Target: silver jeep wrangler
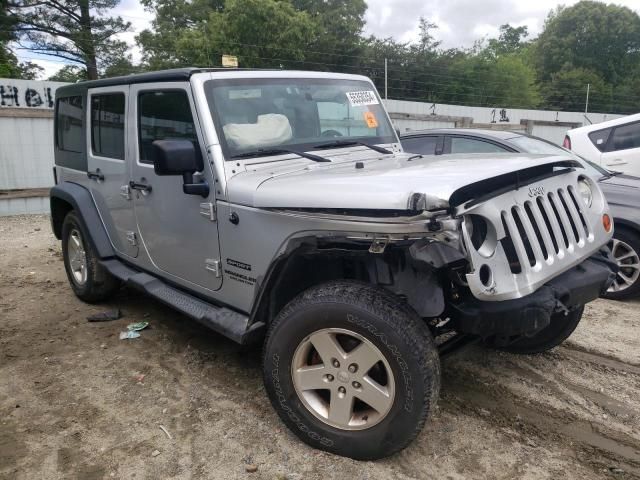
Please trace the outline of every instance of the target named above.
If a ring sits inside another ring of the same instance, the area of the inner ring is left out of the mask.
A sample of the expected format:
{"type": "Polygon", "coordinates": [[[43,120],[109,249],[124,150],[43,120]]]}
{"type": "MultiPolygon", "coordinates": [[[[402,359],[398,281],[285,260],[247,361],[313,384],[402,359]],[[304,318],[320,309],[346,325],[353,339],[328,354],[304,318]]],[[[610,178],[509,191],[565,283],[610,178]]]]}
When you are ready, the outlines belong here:
{"type": "Polygon", "coordinates": [[[63,246],[65,269],[76,296],[90,303],[107,300],[123,283],[138,289],[241,344],[263,344],[265,389],[283,422],[304,441],[317,448],[358,459],[376,459],[401,450],[416,437],[439,396],[440,357],[476,339],[489,347],[520,353],[543,352],[563,342],[579,324],[584,305],[608,289],[616,269],[605,248],[613,228],[601,190],[570,157],[505,154],[451,156],[434,160],[404,153],[372,81],[362,76],[312,72],[181,69],[73,84],[57,89],[55,119],[55,186],[51,191],[52,227],[63,246]]]}

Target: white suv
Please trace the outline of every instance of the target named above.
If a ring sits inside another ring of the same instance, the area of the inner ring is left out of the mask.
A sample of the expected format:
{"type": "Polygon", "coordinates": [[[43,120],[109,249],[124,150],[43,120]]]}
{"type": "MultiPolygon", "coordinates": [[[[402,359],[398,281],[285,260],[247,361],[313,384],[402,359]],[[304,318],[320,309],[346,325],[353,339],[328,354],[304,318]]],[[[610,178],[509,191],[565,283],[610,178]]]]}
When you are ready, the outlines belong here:
{"type": "Polygon", "coordinates": [[[587,159],[604,167],[623,172],[627,174],[640,175],[640,113],[597,124],[581,127],[568,131],[565,137],[563,146],[573,151],[587,159]]]}

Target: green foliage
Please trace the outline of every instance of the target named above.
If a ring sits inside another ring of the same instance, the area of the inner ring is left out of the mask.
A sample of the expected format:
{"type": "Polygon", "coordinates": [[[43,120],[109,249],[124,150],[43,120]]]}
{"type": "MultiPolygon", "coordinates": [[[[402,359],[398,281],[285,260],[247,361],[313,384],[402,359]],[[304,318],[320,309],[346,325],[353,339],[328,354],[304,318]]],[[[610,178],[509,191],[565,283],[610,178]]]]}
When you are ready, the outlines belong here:
{"type": "Polygon", "coordinates": [[[311,49],[312,41],[318,34],[318,25],[313,22],[309,13],[297,10],[289,0],[227,0],[223,6],[210,9],[208,15],[204,15],[202,7],[179,0],[168,0],[177,10],[166,9],[165,0],[148,0],[148,8],[157,11],[154,27],[165,26],[174,34],[167,36],[167,30],[163,30],[161,35],[148,30],[138,35],[138,42],[143,48],[145,62],[152,68],[191,65],[220,65],[222,54],[239,56],[240,67],[253,68],[301,68],[301,62],[305,60],[305,53],[311,49]]]}
{"type": "Polygon", "coordinates": [[[640,89],[635,81],[640,63],[640,16],[628,8],[616,5],[584,0],[571,7],[561,7],[551,12],[545,24],[545,29],[535,42],[532,58],[535,63],[544,98],[543,103],[544,108],[568,110],[583,110],[585,106],[587,85],[590,89],[589,111],[632,113],[638,109],[640,102],[640,89]]]}
{"type": "Polygon", "coordinates": [[[633,68],[640,63],[640,17],[629,8],[587,0],[584,0],[571,7],[565,8],[560,7],[551,13],[547,19],[544,30],[536,41],[536,60],[540,79],[546,81],[562,70],[573,69],[583,69],[594,72],[606,82],[615,84],[628,75],[633,68]]]}
{"type": "Polygon", "coordinates": [[[75,83],[75,82],[87,80],[87,71],[81,67],[72,65],[66,65],[56,72],[54,75],[50,76],[47,80],[53,81],[64,82],[68,82],[75,83]]]}
{"type": "Polygon", "coordinates": [[[508,24],[504,24],[500,26],[499,38],[488,40],[487,53],[496,57],[503,55],[508,55],[520,52],[527,44],[524,40],[528,35],[528,30],[526,26],[514,27],[508,24]]]}

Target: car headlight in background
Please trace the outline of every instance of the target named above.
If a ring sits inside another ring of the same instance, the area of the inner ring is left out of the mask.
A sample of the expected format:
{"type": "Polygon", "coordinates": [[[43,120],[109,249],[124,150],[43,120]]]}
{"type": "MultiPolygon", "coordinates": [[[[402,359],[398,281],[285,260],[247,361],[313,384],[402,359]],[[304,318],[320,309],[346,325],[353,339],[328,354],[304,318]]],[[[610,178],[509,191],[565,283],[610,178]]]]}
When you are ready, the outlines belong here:
{"type": "Polygon", "coordinates": [[[587,207],[587,208],[591,208],[593,201],[593,194],[591,186],[589,182],[585,179],[580,179],[578,182],[578,191],[583,200],[587,207]]]}

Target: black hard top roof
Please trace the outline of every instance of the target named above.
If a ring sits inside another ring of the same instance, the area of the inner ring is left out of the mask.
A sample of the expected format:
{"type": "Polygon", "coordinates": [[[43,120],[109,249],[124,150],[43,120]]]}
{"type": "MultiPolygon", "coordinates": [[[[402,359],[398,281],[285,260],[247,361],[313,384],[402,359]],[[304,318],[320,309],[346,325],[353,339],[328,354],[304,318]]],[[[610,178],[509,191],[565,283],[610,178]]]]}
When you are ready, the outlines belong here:
{"type": "Polygon", "coordinates": [[[56,96],[66,96],[80,93],[90,88],[104,87],[133,84],[159,82],[188,81],[193,74],[203,72],[230,71],[247,71],[252,69],[216,68],[207,68],[189,67],[157,71],[95,80],[79,82],[58,88],[56,92],[56,96]]]}

